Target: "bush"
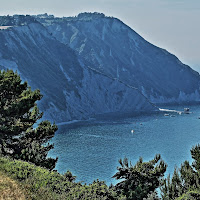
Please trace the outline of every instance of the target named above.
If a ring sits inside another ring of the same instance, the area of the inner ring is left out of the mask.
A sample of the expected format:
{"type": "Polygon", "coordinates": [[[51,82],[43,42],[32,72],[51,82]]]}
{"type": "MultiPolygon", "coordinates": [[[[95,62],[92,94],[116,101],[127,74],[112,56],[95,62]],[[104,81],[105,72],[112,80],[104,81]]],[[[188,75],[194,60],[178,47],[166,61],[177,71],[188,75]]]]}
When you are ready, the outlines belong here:
{"type": "MultiPolygon", "coordinates": [[[[20,181],[24,188],[31,197],[33,199],[38,200],[49,199],[47,200],[55,199],[53,200],[59,199],[57,200],[68,199],[97,199],[102,200],[107,199],[111,200],[120,199],[126,199],[121,195],[119,195],[111,189],[109,189],[105,183],[98,180],[93,182],[92,184],[87,185],[83,185],[80,183],[74,183],[73,181],[69,181],[68,176],[60,174],[54,171],[50,171],[44,168],[36,166],[30,163],[18,160],[15,160],[10,158],[0,157],[0,170],[12,178],[16,180],[20,181]]],[[[69,175],[69,172],[66,173],[69,175]]]]}

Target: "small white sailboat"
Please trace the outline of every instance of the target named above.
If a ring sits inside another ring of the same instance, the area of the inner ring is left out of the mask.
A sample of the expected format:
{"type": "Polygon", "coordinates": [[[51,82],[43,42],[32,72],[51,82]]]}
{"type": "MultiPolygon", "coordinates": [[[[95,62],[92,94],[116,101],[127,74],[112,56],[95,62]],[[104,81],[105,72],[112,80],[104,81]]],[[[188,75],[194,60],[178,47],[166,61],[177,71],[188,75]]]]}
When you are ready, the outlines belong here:
{"type": "Polygon", "coordinates": [[[190,114],[190,109],[188,108],[184,108],[184,114],[190,114]]]}

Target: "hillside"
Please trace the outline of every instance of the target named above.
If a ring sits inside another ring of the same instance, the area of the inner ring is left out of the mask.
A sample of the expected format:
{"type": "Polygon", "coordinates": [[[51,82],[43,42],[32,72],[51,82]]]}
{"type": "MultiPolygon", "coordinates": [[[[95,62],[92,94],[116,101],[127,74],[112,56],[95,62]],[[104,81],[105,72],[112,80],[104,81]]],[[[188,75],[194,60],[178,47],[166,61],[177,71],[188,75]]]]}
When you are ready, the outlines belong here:
{"type": "Polygon", "coordinates": [[[147,41],[132,29],[117,18],[107,17],[103,14],[99,13],[81,13],[77,17],[61,18],[63,19],[54,18],[36,17],[37,20],[47,27],[49,32],[52,33],[55,38],[64,44],[68,45],[77,52],[77,55],[81,56],[92,65],[92,67],[103,73],[119,80],[136,88],[140,91],[153,103],[177,103],[191,101],[199,101],[200,95],[199,96],[200,77],[198,73],[193,70],[188,66],[183,64],[178,58],[165,50],[155,46],[147,41]]]}
{"type": "Polygon", "coordinates": [[[28,199],[26,195],[25,197],[25,190],[24,192],[22,188],[18,183],[7,176],[1,172],[0,173],[0,200],[23,200],[28,199]]]}
{"type": "Polygon", "coordinates": [[[25,199],[23,192],[26,193],[26,199],[39,200],[54,200],[77,199],[90,199],[103,200],[110,199],[114,200],[121,199],[126,199],[122,196],[118,195],[103,182],[96,180],[92,184],[88,185],[83,185],[80,183],[75,183],[70,175],[63,175],[58,173],[54,171],[50,171],[44,168],[38,167],[33,164],[18,160],[14,160],[6,158],[0,157],[0,194],[5,195],[4,199],[0,198],[2,200],[7,200],[6,197],[10,195],[13,200],[15,196],[20,197],[16,200],[21,200],[25,199]],[[8,194],[7,191],[12,189],[17,189],[8,194]],[[2,179],[6,181],[2,183],[2,179]]]}
{"type": "Polygon", "coordinates": [[[153,104],[158,103],[179,103],[199,101],[199,96],[200,77],[198,73],[182,63],[173,55],[149,43],[129,27],[119,20],[112,17],[107,17],[103,14],[95,13],[83,13],[75,17],[71,17],[57,18],[51,15],[24,16],[20,15],[8,16],[4,16],[0,17],[0,69],[10,68],[18,71],[23,80],[27,80],[33,89],[39,88],[44,97],[40,105],[41,110],[45,113],[44,118],[57,122],[62,122],[74,120],[83,120],[110,113],[115,114],[150,112],[156,111],[159,109],[153,104]]]}
{"type": "MultiPolygon", "coordinates": [[[[77,56],[75,52],[68,46],[55,39],[42,24],[33,20],[30,20],[30,16],[25,16],[23,20],[27,18],[27,22],[13,24],[9,28],[0,30],[0,69],[10,68],[19,72],[23,80],[27,80],[33,89],[39,88],[44,96],[43,100],[40,106],[42,110],[45,114],[45,118],[58,122],[67,121],[77,119],[86,119],[99,114],[120,112],[121,113],[125,112],[150,111],[156,110],[156,109],[137,88],[128,85],[116,79],[96,70],[92,65],[87,65],[85,60],[77,56]]],[[[4,25],[10,25],[9,23],[4,25]]]]}

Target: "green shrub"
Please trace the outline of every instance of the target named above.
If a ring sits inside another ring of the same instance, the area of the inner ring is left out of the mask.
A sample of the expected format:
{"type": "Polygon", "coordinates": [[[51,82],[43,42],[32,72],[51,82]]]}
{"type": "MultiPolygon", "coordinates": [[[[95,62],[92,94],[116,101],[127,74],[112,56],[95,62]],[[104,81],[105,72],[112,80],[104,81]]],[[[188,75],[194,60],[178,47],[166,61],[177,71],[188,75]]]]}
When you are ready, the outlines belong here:
{"type": "Polygon", "coordinates": [[[69,181],[69,177],[65,175],[60,174],[54,171],[50,171],[45,168],[42,168],[30,163],[18,160],[14,160],[10,158],[0,157],[0,171],[1,171],[11,177],[20,182],[29,195],[30,195],[31,199],[40,200],[46,199],[50,200],[54,200],[59,199],[57,200],[68,199],[99,199],[103,200],[110,199],[108,200],[122,199],[126,199],[122,196],[123,195],[119,196],[103,182],[98,180],[89,185],[78,183],[72,182],[74,181],[69,181]]]}
{"type": "Polygon", "coordinates": [[[196,190],[197,191],[189,191],[181,196],[181,197],[176,198],[176,200],[199,200],[200,198],[200,191],[196,190]]]}

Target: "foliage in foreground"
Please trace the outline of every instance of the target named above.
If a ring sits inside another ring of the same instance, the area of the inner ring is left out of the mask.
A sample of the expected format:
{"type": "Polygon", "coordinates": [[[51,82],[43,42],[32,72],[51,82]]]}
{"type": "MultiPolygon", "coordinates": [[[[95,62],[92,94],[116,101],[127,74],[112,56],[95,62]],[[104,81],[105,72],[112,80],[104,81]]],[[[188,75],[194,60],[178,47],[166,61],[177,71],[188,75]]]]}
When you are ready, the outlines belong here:
{"type": "Polygon", "coordinates": [[[4,157],[0,157],[0,171],[6,174],[12,178],[20,182],[24,189],[29,195],[33,200],[44,200],[49,199],[47,200],[78,199],[100,199],[105,200],[126,199],[121,195],[117,195],[117,193],[113,191],[113,189],[107,187],[105,183],[98,180],[89,185],[84,185],[80,183],[75,183],[73,177],[71,180],[71,175],[69,175],[69,172],[64,175],[62,175],[57,172],[48,170],[23,161],[18,160],[14,160],[4,157]]]}
{"type": "Polygon", "coordinates": [[[194,160],[191,166],[188,161],[186,161],[182,164],[180,169],[175,169],[172,177],[171,179],[169,175],[167,179],[165,179],[162,189],[162,198],[165,200],[177,199],[180,200],[194,200],[192,199],[199,200],[200,198],[200,145],[197,145],[191,149],[191,153],[192,157],[194,160]]]}
{"type": "Polygon", "coordinates": [[[189,191],[184,194],[180,197],[176,198],[176,200],[199,200],[200,198],[200,191],[196,190],[197,191],[189,191]]]}
{"type": "Polygon", "coordinates": [[[123,179],[123,181],[122,181],[115,186],[116,190],[117,190],[118,194],[122,194],[126,196],[128,200],[138,200],[150,197],[152,195],[154,195],[154,199],[158,198],[155,191],[160,185],[162,178],[163,177],[167,167],[165,163],[161,159],[160,155],[156,155],[154,159],[149,161],[150,162],[143,162],[142,158],[141,157],[134,167],[130,162],[130,165],[127,158],[126,158],[122,161],[120,158],[119,162],[121,166],[119,168],[118,166],[118,171],[113,177],[117,179],[123,179]]]}
{"type": "Polygon", "coordinates": [[[47,158],[47,154],[53,147],[53,145],[48,143],[50,139],[54,136],[57,127],[55,124],[51,125],[50,121],[43,121],[38,124],[37,128],[33,128],[37,121],[42,118],[42,114],[39,110],[37,106],[36,102],[42,98],[39,90],[32,91],[26,82],[22,82],[22,81],[19,75],[11,70],[5,71],[0,71],[0,152],[3,156],[8,155],[14,158],[32,162],[39,166],[45,167],[52,170],[55,166],[57,159],[47,158]]]}
{"type": "Polygon", "coordinates": [[[194,160],[193,165],[191,165],[186,161],[183,163],[180,169],[175,169],[173,176],[166,179],[162,180],[163,175],[166,169],[165,163],[161,160],[160,156],[156,156],[152,161],[145,162],[141,159],[133,166],[125,157],[124,161],[120,160],[121,167],[118,167],[118,171],[114,176],[116,179],[124,179],[116,185],[109,188],[105,183],[98,180],[89,185],[79,183],[75,183],[75,177],[68,171],[63,175],[55,171],[50,171],[47,169],[39,167],[24,161],[14,160],[10,158],[0,157],[0,173],[3,173],[17,181],[18,181],[30,199],[41,200],[47,199],[51,200],[73,199],[104,199],[113,200],[122,199],[153,200],[160,199],[156,193],[156,189],[162,184],[161,193],[163,200],[200,200],[200,169],[198,168],[200,159],[200,146],[198,145],[192,148],[191,153],[194,160]]]}

